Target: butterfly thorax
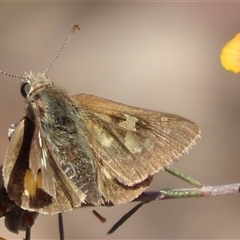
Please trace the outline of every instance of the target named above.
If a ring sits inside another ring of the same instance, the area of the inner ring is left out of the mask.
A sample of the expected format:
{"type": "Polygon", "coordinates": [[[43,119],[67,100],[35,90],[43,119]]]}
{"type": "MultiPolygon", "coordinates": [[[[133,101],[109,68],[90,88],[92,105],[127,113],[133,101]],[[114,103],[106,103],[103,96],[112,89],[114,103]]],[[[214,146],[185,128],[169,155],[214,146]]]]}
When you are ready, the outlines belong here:
{"type": "Polygon", "coordinates": [[[97,185],[97,175],[96,168],[93,161],[93,154],[89,145],[87,144],[88,140],[85,134],[86,128],[78,113],[71,97],[62,89],[53,85],[52,81],[45,76],[39,73],[35,74],[31,73],[26,76],[29,78],[28,82],[31,86],[30,91],[26,98],[27,102],[26,111],[27,116],[35,123],[35,128],[39,133],[36,135],[40,143],[39,146],[48,150],[48,159],[44,159],[44,154],[42,154],[41,162],[48,161],[52,163],[53,169],[56,161],[59,165],[59,169],[70,178],[73,183],[86,195],[86,201],[90,200],[91,203],[96,204],[100,203],[101,195],[98,190],[97,185]]]}

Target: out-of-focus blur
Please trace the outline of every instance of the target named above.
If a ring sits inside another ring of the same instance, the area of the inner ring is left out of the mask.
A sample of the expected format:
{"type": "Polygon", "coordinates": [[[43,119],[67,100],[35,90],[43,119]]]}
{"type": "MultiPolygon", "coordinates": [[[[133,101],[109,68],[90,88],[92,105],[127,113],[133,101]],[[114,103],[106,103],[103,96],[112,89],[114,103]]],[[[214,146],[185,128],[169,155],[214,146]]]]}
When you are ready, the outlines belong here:
{"type": "MultiPolygon", "coordinates": [[[[188,118],[199,124],[202,130],[202,139],[197,141],[197,145],[173,167],[208,185],[219,185],[240,182],[240,75],[227,71],[221,66],[220,55],[223,46],[240,31],[240,3],[186,3],[131,3],[127,2],[85,3],[70,2],[60,3],[9,3],[0,3],[0,69],[11,73],[20,74],[26,71],[44,71],[55,56],[72,25],[77,22],[82,30],[76,32],[48,74],[55,84],[65,88],[70,94],[85,93],[92,94],[130,105],[149,109],[177,114],[188,118]]],[[[79,209],[64,214],[65,230],[65,239],[96,238],[109,239],[124,238],[240,238],[240,194],[213,198],[171,200],[156,202],[145,205],[111,236],[105,234],[119,218],[133,207],[134,203],[111,207],[96,208],[107,219],[103,225],[92,213],[92,208],[79,209]]],[[[12,123],[16,123],[24,114],[24,100],[20,93],[20,80],[0,75],[0,162],[2,162],[8,145],[7,130],[12,123]]],[[[32,229],[32,239],[58,239],[57,216],[40,215],[32,229]]],[[[191,187],[190,185],[164,172],[160,172],[155,177],[150,189],[175,188],[191,187]]],[[[0,219],[0,236],[9,239],[23,239],[24,234],[14,235],[5,230],[3,219],[0,219]]]]}
{"type": "Polygon", "coordinates": [[[221,62],[224,68],[235,73],[239,73],[240,71],[240,33],[238,33],[235,37],[228,42],[223,48],[220,56],[221,62]]]}

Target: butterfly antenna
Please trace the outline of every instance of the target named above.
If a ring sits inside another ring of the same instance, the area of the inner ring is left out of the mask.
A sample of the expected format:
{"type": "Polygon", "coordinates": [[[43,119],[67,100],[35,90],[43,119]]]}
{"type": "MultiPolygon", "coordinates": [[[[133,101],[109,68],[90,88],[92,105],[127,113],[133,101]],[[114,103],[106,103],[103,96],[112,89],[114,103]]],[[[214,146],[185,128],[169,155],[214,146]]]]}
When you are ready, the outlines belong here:
{"type": "Polygon", "coordinates": [[[70,30],[66,38],[61,47],[57,53],[55,57],[50,64],[46,70],[45,69],[44,75],[46,75],[46,74],[53,65],[55,62],[57,58],[58,58],[65,46],[71,38],[73,34],[77,29],[80,30],[80,27],[76,24],[74,24],[70,30]]]}
{"type": "Polygon", "coordinates": [[[5,75],[13,77],[27,80],[28,79],[24,76],[14,74],[3,71],[0,70],[0,73],[5,75]]]}

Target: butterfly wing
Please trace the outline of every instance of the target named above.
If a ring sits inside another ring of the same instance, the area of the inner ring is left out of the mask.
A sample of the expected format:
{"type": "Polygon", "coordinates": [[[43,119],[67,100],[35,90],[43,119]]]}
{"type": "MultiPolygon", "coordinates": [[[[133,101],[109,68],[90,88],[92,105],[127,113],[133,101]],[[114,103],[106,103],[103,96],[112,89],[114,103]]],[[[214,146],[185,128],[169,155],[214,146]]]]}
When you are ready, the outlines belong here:
{"type": "Polygon", "coordinates": [[[6,154],[3,167],[3,172],[4,184],[10,198],[18,205],[27,210],[50,214],[67,211],[80,206],[85,196],[63,172],[55,159],[55,156],[48,145],[50,143],[43,138],[40,139],[41,132],[28,117],[26,117],[20,121],[12,137],[8,148],[6,154]]]}
{"type": "Polygon", "coordinates": [[[95,154],[96,161],[100,170],[99,185],[103,193],[106,200],[110,200],[114,203],[120,203],[130,201],[139,195],[149,184],[153,175],[186,153],[195,144],[195,140],[200,137],[200,129],[196,124],[184,118],[174,115],[137,108],[121,104],[91,95],[81,94],[72,97],[75,101],[80,118],[84,121],[88,135],[89,143],[95,154]],[[125,193],[135,191],[130,197],[125,193]]]}

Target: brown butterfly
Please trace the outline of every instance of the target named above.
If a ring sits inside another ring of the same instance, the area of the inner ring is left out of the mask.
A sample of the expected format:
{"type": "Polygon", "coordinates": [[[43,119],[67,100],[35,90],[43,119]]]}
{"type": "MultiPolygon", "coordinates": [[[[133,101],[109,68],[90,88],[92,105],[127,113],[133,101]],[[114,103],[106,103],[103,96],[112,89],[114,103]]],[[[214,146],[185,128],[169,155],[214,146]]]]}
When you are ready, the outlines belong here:
{"type": "MultiPolygon", "coordinates": [[[[4,185],[7,191],[9,198],[22,208],[27,210],[50,214],[67,211],[80,207],[84,203],[96,205],[111,203],[115,205],[132,201],[142,193],[149,185],[154,174],[160,171],[187,152],[195,144],[195,140],[200,137],[200,129],[195,123],[176,115],[158,112],[129,106],[91,95],[83,94],[71,96],[64,90],[54,85],[52,81],[46,76],[46,73],[30,73],[20,77],[23,81],[21,92],[26,99],[26,115],[19,123],[11,139],[4,162],[3,169],[4,185]]],[[[69,34],[64,43],[69,40],[69,34]]]]}

